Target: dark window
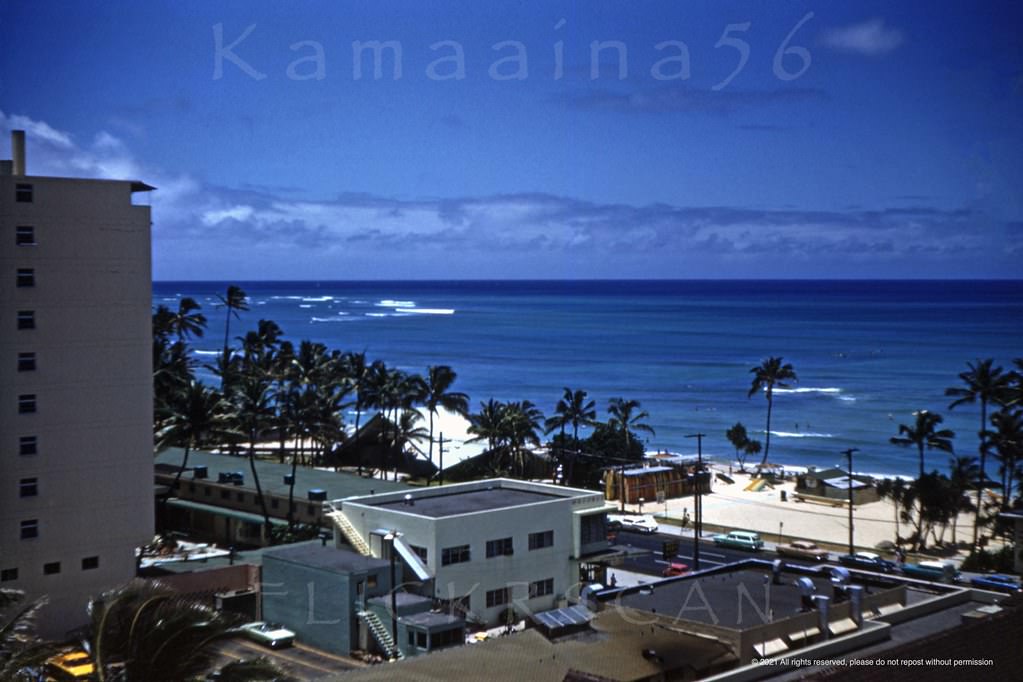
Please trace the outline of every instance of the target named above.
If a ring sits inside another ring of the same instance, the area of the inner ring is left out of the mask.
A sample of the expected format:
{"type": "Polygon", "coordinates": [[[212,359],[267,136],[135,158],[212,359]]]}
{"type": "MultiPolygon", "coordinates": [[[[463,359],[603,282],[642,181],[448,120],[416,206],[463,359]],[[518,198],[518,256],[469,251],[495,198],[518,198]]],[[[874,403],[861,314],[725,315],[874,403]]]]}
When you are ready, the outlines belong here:
{"type": "Polygon", "coordinates": [[[410,547],[421,560],[425,564],[427,563],[428,553],[427,548],[413,545],[410,545],[410,547]]]}
{"type": "Polygon", "coordinates": [[[372,574],[367,576],[367,588],[376,588],[378,583],[377,576],[372,574]]]}
{"type": "Polygon", "coordinates": [[[271,508],[274,509],[278,509],[279,505],[279,500],[276,498],[271,498],[271,508]]]}
{"type": "Polygon", "coordinates": [[[584,516],[581,521],[581,544],[585,545],[607,540],[607,518],[605,514],[595,514],[584,516]]]}
{"type": "Polygon", "coordinates": [[[17,313],[17,330],[24,330],[35,329],[35,314],[33,310],[19,310],[17,313]]]}
{"type": "Polygon", "coordinates": [[[204,492],[207,497],[212,495],[212,490],[210,486],[204,486],[204,492]]]}
{"type": "Polygon", "coordinates": [[[19,352],[18,355],[17,371],[21,372],[36,371],[36,352],[19,352]]]}
{"type": "Polygon", "coordinates": [[[311,516],[315,516],[317,512],[317,505],[313,504],[309,504],[308,507],[308,515],[311,516]]]}
{"type": "Polygon", "coordinates": [[[33,268],[18,268],[16,274],[16,286],[20,288],[29,287],[35,287],[35,273],[33,268]]]}
{"type": "Polygon", "coordinates": [[[237,501],[243,503],[245,502],[245,494],[241,492],[237,492],[236,497],[237,501]]]}
{"type": "Polygon", "coordinates": [[[535,550],[553,546],[553,530],[549,530],[541,532],[529,534],[529,550],[535,550]]]}
{"type": "Polygon", "coordinates": [[[452,564],[461,563],[470,561],[470,545],[459,546],[442,549],[442,565],[444,566],[452,564]]]}
{"type": "Polygon", "coordinates": [[[82,570],[93,570],[99,567],[99,556],[92,556],[90,557],[86,557],[82,559],[81,564],[82,570]]]}
{"type": "Polygon", "coordinates": [[[196,492],[196,488],[197,488],[195,483],[189,483],[188,485],[188,489],[190,493],[194,494],[196,492]]]}
{"type": "Polygon", "coordinates": [[[229,500],[230,498],[230,491],[222,488],[220,497],[225,500],[229,500]]]}
{"type": "Polygon", "coordinates": [[[18,396],[18,410],[20,414],[33,413],[37,412],[36,395],[34,394],[23,394],[18,396]]]}
{"type": "Polygon", "coordinates": [[[487,608],[503,605],[509,602],[509,588],[506,587],[486,592],[486,604],[487,608]]]}
{"type": "Polygon", "coordinates": [[[0,570],[0,582],[4,582],[13,581],[18,579],[18,568],[8,568],[0,570]]]}
{"type": "Polygon", "coordinates": [[[38,537],[39,533],[39,527],[38,520],[34,519],[29,519],[31,520],[22,521],[20,525],[20,535],[21,539],[29,539],[38,537]]]}
{"type": "Polygon", "coordinates": [[[553,594],[554,588],[554,582],[552,577],[547,579],[533,582],[529,584],[529,598],[541,597],[553,594]]]}
{"type": "Polygon", "coordinates": [[[32,246],[36,245],[35,235],[33,226],[16,226],[16,245],[21,246],[32,246]]]}
{"type": "Polygon", "coordinates": [[[416,631],[416,645],[418,648],[425,649],[427,646],[427,637],[426,633],[421,631],[416,631]]]}
{"type": "Polygon", "coordinates": [[[16,202],[21,203],[33,203],[33,185],[18,183],[16,186],[16,202]]]}
{"type": "Polygon", "coordinates": [[[60,562],[52,562],[43,565],[43,573],[46,575],[60,574],[61,566],[60,562]]]}
{"type": "Polygon", "coordinates": [[[499,556],[508,556],[513,555],[513,542],[511,537],[495,540],[487,541],[486,546],[486,554],[487,558],[491,558],[499,556]]]}
{"type": "Polygon", "coordinates": [[[19,440],[19,455],[36,455],[37,453],[38,438],[35,436],[21,436],[19,440]]]}
{"type": "Polygon", "coordinates": [[[19,484],[19,489],[20,497],[30,497],[38,495],[38,479],[34,477],[30,478],[21,478],[19,484]]]}

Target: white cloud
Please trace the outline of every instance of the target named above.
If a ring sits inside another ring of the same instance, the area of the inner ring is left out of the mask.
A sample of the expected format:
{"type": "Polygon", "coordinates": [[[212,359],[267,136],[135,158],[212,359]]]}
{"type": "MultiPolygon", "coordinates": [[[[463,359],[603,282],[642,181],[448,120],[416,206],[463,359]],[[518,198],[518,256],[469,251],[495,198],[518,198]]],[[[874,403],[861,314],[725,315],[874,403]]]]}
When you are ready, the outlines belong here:
{"type": "Polygon", "coordinates": [[[878,56],[891,52],[900,46],[904,41],[904,34],[898,29],[886,27],[883,19],[877,18],[860,23],[836,28],[825,31],[821,37],[821,43],[826,46],[837,50],[871,56],[878,56]]]}

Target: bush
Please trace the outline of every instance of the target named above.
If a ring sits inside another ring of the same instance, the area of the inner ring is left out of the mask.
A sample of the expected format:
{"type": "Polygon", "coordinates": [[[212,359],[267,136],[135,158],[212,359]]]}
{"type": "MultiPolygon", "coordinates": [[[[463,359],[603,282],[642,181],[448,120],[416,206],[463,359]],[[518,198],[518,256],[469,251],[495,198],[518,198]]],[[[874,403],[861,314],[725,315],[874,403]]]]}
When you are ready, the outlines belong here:
{"type": "Polygon", "coordinates": [[[990,572],[1011,573],[1014,569],[1014,561],[1013,552],[1011,546],[1006,546],[996,552],[992,552],[982,549],[978,550],[966,558],[961,565],[961,570],[976,572],[990,572]]]}

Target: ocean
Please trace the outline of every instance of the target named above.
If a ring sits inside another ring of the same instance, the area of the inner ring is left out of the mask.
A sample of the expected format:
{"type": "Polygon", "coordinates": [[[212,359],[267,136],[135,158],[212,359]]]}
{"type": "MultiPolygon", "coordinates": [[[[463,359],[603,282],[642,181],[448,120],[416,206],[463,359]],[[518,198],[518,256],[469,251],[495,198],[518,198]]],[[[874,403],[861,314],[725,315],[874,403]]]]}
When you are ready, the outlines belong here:
{"type": "MultiPolygon", "coordinates": [[[[531,400],[549,415],[566,387],[587,390],[603,420],[610,397],[640,400],[656,435],[643,434],[647,449],[695,453],[695,441],[684,436],[702,431],[704,455],[726,462],[735,457],[724,431],[742,421],[753,437],[763,440],[767,404],[762,394],[748,398],[752,368],[770,356],[781,356],[797,370],[799,382],[774,396],[770,461],[791,465],[840,465],[843,449],[858,448],[853,467],[859,472],[916,475],[917,452],[889,444],[900,423],[912,423],[914,410],[927,409],[944,415],[958,454],[976,454],[979,407],[967,405],[949,411],[944,389],[958,384],[968,361],[991,357],[1008,370],[1014,358],[1023,357],[1023,281],[724,281],[483,281],[233,282],[249,294],[251,310],[232,323],[232,338],[254,328],[261,317],[276,321],[290,340],[309,339],[343,351],[366,351],[368,359],[422,374],[432,364],[449,364],[459,375],[454,388],[469,394],[474,412],[486,399],[531,400]]],[[[158,282],[153,284],[153,305],[175,306],[181,296],[195,297],[210,320],[206,337],[195,342],[199,361],[209,362],[223,340],[224,311],[216,307],[216,294],[225,291],[228,282],[158,282]]],[[[927,455],[928,468],[948,469],[948,454],[933,451],[927,455]]]]}

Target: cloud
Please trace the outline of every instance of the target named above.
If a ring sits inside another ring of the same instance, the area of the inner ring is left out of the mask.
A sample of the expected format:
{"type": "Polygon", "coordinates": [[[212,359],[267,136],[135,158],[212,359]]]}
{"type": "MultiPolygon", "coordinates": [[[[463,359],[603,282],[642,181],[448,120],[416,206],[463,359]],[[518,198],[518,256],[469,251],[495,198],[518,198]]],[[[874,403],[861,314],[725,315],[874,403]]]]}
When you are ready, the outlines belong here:
{"type": "Polygon", "coordinates": [[[821,34],[819,42],[825,46],[840,51],[874,57],[886,54],[898,48],[904,41],[904,34],[898,29],[886,27],[883,19],[877,18],[860,23],[826,30],[821,34]]]}

